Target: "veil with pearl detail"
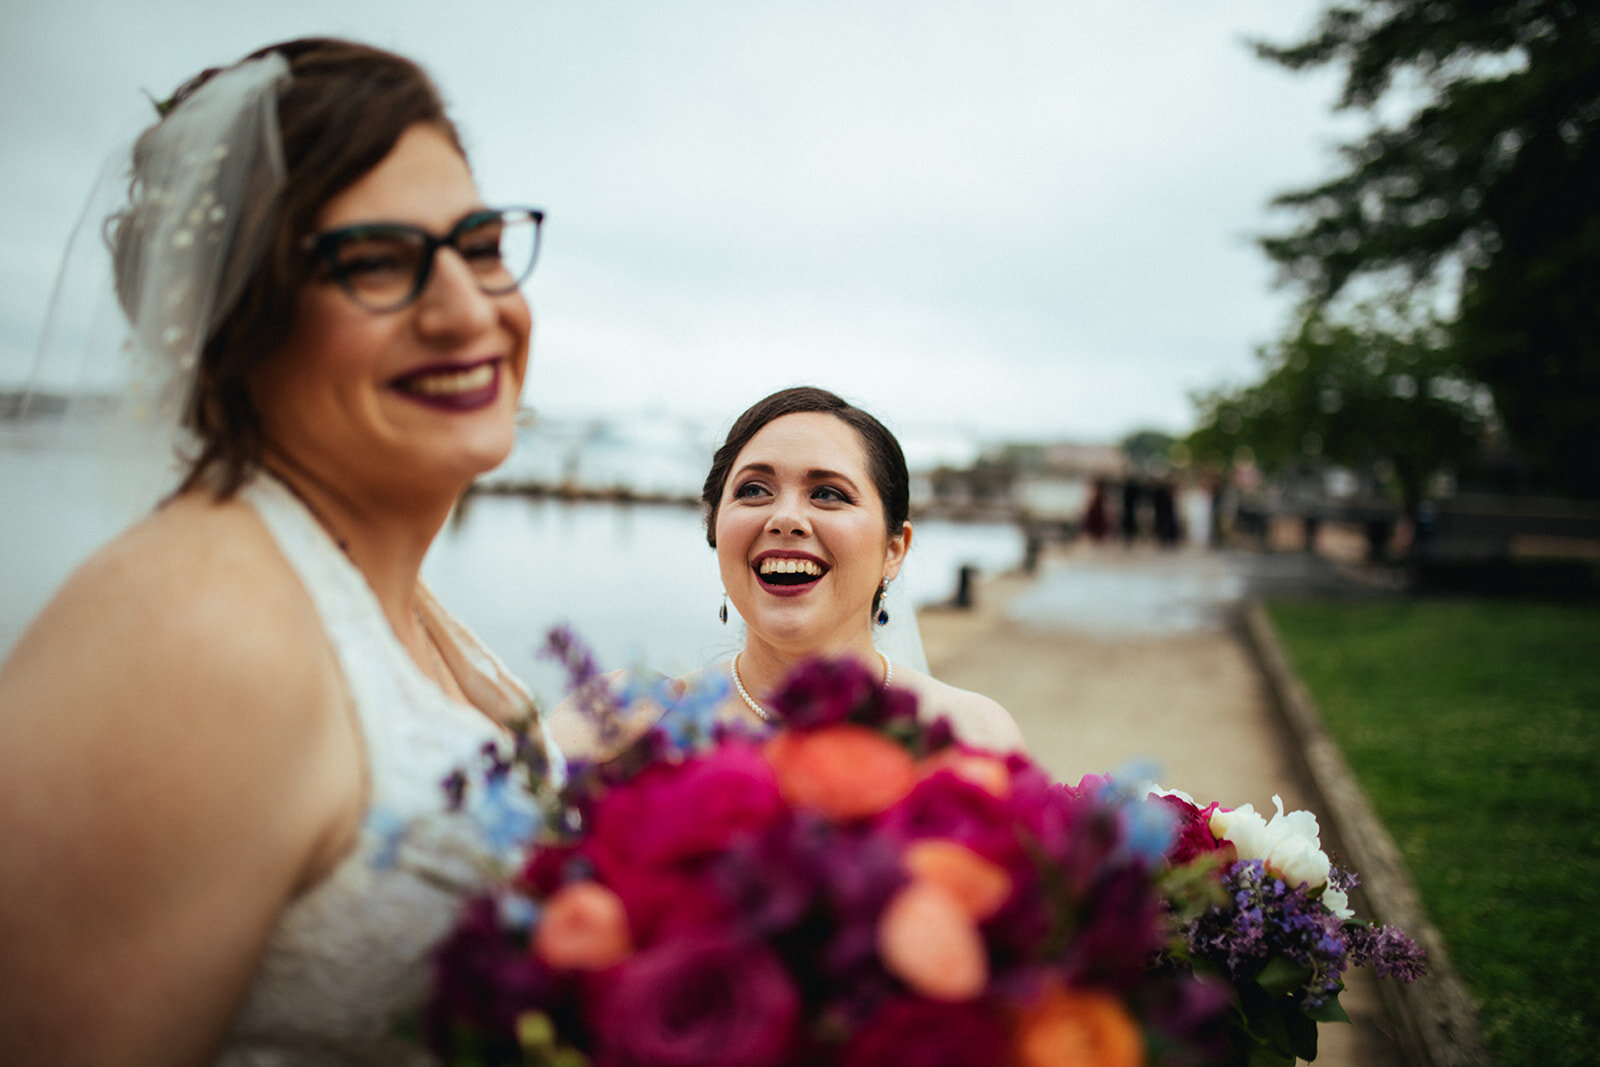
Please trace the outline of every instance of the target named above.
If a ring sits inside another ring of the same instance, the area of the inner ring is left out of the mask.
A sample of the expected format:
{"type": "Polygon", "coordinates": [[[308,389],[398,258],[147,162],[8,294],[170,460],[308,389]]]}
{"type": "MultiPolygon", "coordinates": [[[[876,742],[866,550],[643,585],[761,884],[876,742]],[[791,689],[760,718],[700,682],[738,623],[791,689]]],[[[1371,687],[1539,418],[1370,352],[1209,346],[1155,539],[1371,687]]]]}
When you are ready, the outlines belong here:
{"type": "Polygon", "coordinates": [[[101,505],[124,525],[173,489],[192,446],[183,427],[207,337],[235,304],[271,233],[285,171],[277,119],[277,89],[291,76],[286,58],[274,52],[216,72],[182,98],[156,107],[162,118],[107,158],[67,243],[31,371],[16,412],[18,418],[79,441],[94,439],[106,465],[101,505]]]}

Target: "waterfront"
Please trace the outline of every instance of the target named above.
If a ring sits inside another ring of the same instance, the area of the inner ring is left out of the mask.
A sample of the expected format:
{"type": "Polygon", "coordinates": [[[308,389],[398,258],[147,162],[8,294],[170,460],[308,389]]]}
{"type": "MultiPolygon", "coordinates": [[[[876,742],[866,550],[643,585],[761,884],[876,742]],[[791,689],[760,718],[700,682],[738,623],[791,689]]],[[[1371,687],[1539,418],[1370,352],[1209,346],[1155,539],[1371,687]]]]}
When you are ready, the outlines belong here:
{"type": "MultiPolygon", "coordinates": [[[[555,624],[568,623],[593,646],[602,666],[639,664],[677,674],[735,650],[741,633],[736,619],[722,627],[716,617],[722,594],[714,554],[706,544],[698,510],[684,507],[539,500],[510,495],[472,495],[440,535],[424,566],[424,576],[440,598],[548,702],[563,691],[560,675],[536,654],[544,634],[555,624]]],[[[117,503],[121,473],[101,448],[24,435],[11,428],[0,436],[0,589],[0,654],[8,653],[21,631],[73,567],[127,522],[134,509],[117,503]]],[[[916,524],[911,555],[892,591],[890,609],[933,603],[951,596],[960,566],[970,564],[991,575],[1019,564],[1023,539],[1013,525],[929,520],[916,524]]]]}

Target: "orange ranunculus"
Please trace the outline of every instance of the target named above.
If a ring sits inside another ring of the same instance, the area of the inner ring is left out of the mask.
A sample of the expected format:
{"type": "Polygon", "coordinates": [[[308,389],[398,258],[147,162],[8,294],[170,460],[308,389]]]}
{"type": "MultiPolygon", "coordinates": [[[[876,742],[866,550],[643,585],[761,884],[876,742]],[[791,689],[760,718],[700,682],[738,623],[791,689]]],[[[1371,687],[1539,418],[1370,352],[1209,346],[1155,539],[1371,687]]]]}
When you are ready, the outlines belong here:
{"type": "Polygon", "coordinates": [[[904,862],[913,879],[937,884],[947,890],[965,909],[974,920],[980,922],[993,916],[1009,897],[1012,889],[1012,879],[1003,868],[962,845],[941,839],[924,839],[912,843],[906,850],[904,862]]]}
{"type": "Polygon", "coordinates": [[[765,746],[765,755],[775,772],[783,796],[793,805],[811,809],[838,820],[875,816],[905,797],[918,780],[913,760],[906,750],[868,727],[845,723],[809,730],[787,730],[776,735],[765,746]]]}
{"type": "Polygon", "coordinates": [[[932,999],[947,1001],[971,1000],[981,993],[988,982],[988,961],[983,941],[974,921],[962,903],[940,885],[915,880],[900,890],[889,902],[879,920],[877,935],[878,951],[886,969],[916,992],[932,999]]]}
{"type": "Polygon", "coordinates": [[[1117,998],[1105,993],[1054,986],[1046,990],[1040,1000],[1022,1014],[1017,1036],[1017,1063],[1022,1067],[1143,1067],[1144,1049],[1141,1031],[1117,998]]]}
{"type": "Polygon", "coordinates": [[[535,935],[533,947],[537,955],[553,967],[585,970],[599,970],[612,966],[627,957],[632,951],[626,913],[622,901],[612,890],[595,882],[575,882],[559,889],[545,904],[535,935]]]}
{"type": "Polygon", "coordinates": [[[1011,782],[1010,771],[1003,760],[953,747],[943,750],[925,759],[919,766],[920,775],[925,778],[940,771],[946,770],[1002,799],[1009,795],[1011,782]]]}

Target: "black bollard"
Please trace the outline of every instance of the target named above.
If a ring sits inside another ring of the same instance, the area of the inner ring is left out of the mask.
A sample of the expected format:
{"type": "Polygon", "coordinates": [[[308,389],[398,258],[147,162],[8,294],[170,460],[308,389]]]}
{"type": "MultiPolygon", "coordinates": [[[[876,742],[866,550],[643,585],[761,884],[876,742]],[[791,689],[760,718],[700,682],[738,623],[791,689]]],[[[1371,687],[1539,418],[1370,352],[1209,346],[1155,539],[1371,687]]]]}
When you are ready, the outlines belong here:
{"type": "Polygon", "coordinates": [[[964,564],[959,568],[957,588],[952,606],[963,609],[969,609],[974,606],[974,588],[977,568],[969,564],[964,564]]]}

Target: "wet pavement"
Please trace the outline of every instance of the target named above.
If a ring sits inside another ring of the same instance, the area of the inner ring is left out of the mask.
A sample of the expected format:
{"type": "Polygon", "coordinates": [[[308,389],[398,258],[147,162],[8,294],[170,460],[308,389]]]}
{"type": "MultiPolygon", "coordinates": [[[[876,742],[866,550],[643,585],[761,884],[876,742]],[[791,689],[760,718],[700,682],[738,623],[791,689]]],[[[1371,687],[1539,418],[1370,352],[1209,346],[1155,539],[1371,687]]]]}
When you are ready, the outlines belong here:
{"type": "Polygon", "coordinates": [[[1356,599],[1393,595],[1400,587],[1396,576],[1379,569],[1346,564],[1303,553],[1264,553],[1235,550],[1215,551],[1191,547],[1170,550],[1114,545],[1079,545],[1047,559],[1030,584],[1009,600],[1005,613],[1009,620],[1036,627],[1082,631],[1104,638],[1171,635],[1227,627],[1246,600],[1314,598],[1356,599]]]}

